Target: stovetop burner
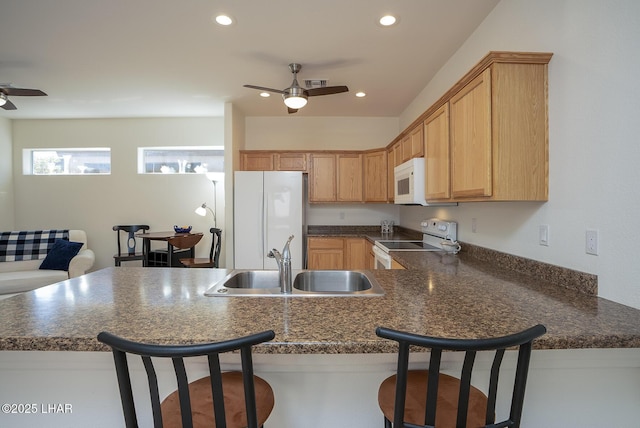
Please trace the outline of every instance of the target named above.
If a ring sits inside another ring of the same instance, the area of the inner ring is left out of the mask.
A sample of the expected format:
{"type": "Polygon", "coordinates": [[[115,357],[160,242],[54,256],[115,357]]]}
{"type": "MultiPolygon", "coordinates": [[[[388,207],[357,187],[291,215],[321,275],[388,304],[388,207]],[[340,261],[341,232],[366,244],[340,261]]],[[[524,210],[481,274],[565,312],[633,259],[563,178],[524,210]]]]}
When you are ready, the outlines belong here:
{"type": "Polygon", "coordinates": [[[436,251],[442,249],[426,243],[422,241],[389,241],[383,240],[381,241],[376,241],[377,245],[387,251],[392,251],[436,251]]]}
{"type": "Polygon", "coordinates": [[[423,241],[409,240],[383,240],[375,241],[375,245],[387,253],[390,251],[444,251],[440,243],[444,240],[450,240],[455,241],[457,238],[457,223],[447,221],[443,221],[435,218],[421,222],[421,229],[423,233],[423,241]]]}

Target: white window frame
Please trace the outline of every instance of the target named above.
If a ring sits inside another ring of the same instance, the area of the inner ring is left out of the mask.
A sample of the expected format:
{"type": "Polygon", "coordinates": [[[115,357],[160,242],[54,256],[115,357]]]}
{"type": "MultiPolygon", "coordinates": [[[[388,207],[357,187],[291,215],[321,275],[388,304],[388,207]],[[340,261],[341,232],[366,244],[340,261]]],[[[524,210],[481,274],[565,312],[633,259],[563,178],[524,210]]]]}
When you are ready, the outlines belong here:
{"type": "Polygon", "coordinates": [[[23,164],[23,175],[52,176],[85,175],[110,175],[112,159],[111,154],[111,148],[105,147],[74,147],[72,148],[33,148],[23,149],[23,154],[22,158],[23,164]],[[108,172],[96,172],[85,165],[82,167],[74,167],[72,160],[72,155],[59,155],[59,152],[71,153],[76,152],[82,153],[99,152],[108,152],[108,172]],[[49,162],[50,166],[49,172],[43,172],[36,165],[35,157],[37,153],[47,153],[48,151],[51,155],[51,159],[57,158],[55,162],[49,162]],[[58,169],[57,173],[54,169],[58,169]]]}
{"type": "Polygon", "coordinates": [[[163,146],[161,147],[138,147],[137,151],[137,170],[138,174],[162,175],[171,174],[204,174],[224,171],[224,146],[163,146]],[[167,164],[159,167],[153,166],[151,171],[148,172],[146,154],[149,152],[162,152],[169,158],[175,155],[175,159],[171,159],[167,164]],[[184,152],[210,152],[212,151],[221,153],[215,158],[222,158],[222,164],[218,165],[212,165],[206,162],[198,162],[197,156],[192,153],[188,154],[184,152]],[[185,153],[182,160],[179,152],[185,153]],[[199,164],[194,167],[191,166],[194,162],[199,164]]]}

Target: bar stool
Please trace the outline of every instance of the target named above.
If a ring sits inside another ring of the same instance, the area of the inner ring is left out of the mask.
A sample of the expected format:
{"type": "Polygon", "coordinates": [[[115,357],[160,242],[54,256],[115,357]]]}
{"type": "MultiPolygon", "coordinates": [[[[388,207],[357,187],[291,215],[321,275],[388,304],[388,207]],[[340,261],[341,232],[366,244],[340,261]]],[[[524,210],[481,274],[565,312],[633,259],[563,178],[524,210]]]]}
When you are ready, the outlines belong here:
{"type": "Polygon", "coordinates": [[[545,334],[546,328],[540,324],[509,336],[481,339],[454,339],[425,336],[379,327],[375,331],[379,337],[397,341],[399,347],[397,373],[383,381],[378,392],[379,405],[384,415],[385,427],[461,428],[474,427],[519,427],[522,413],[525,389],[533,340],[545,334]],[[500,368],[506,348],[518,348],[518,357],[512,394],[509,418],[497,424],[495,412],[500,368]],[[470,384],[475,359],[477,351],[494,351],[494,357],[490,372],[488,396],[470,384]],[[465,355],[460,378],[440,373],[442,351],[464,351],[465,355]],[[410,345],[430,349],[429,370],[408,370],[408,363],[410,345]]]}
{"type": "Polygon", "coordinates": [[[127,353],[141,356],[147,374],[154,424],[154,428],[171,427],[181,427],[186,428],[199,427],[238,428],[242,427],[255,428],[262,426],[272,411],[274,404],[274,396],[271,386],[263,379],[254,375],[251,351],[252,346],[272,340],[276,335],[271,329],[260,333],[219,342],[189,345],[158,345],[133,342],[106,332],[99,333],[97,339],[112,348],[126,427],[132,428],[138,425],[127,358],[127,353]],[[178,389],[160,402],[157,378],[152,357],[171,358],[176,374],[178,389]],[[210,375],[188,384],[184,358],[207,356],[210,375]],[[222,372],[220,367],[219,354],[236,351],[240,351],[242,371],[222,372]]]}

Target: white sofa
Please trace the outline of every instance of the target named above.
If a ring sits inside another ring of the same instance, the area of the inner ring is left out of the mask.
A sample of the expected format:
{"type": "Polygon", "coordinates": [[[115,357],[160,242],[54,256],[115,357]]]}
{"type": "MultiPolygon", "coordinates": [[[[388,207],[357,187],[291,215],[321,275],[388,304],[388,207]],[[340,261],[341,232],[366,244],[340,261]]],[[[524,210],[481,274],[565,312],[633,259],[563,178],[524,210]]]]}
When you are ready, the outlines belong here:
{"type": "Polygon", "coordinates": [[[44,286],[85,274],[93,265],[95,261],[95,255],[93,251],[87,248],[87,237],[85,232],[81,230],[69,230],[69,242],[80,242],[83,244],[77,255],[70,260],[68,271],[61,270],[39,269],[42,263],[44,258],[15,261],[0,261],[0,298],[8,297],[16,293],[28,291],[44,286]]]}

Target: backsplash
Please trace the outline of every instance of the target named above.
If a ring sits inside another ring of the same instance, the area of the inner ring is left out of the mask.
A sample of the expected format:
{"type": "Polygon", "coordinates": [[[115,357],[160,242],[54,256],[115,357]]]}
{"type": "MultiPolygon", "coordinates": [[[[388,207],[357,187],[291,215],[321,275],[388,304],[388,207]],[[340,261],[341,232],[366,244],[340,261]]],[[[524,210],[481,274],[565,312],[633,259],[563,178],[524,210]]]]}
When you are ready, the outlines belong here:
{"type": "Polygon", "coordinates": [[[526,275],[536,277],[546,282],[561,284],[565,287],[571,289],[590,295],[597,296],[598,292],[598,279],[597,275],[586,273],[554,265],[485,248],[462,242],[460,242],[462,249],[460,255],[472,258],[481,261],[490,262],[496,266],[522,273],[526,275]]]}

